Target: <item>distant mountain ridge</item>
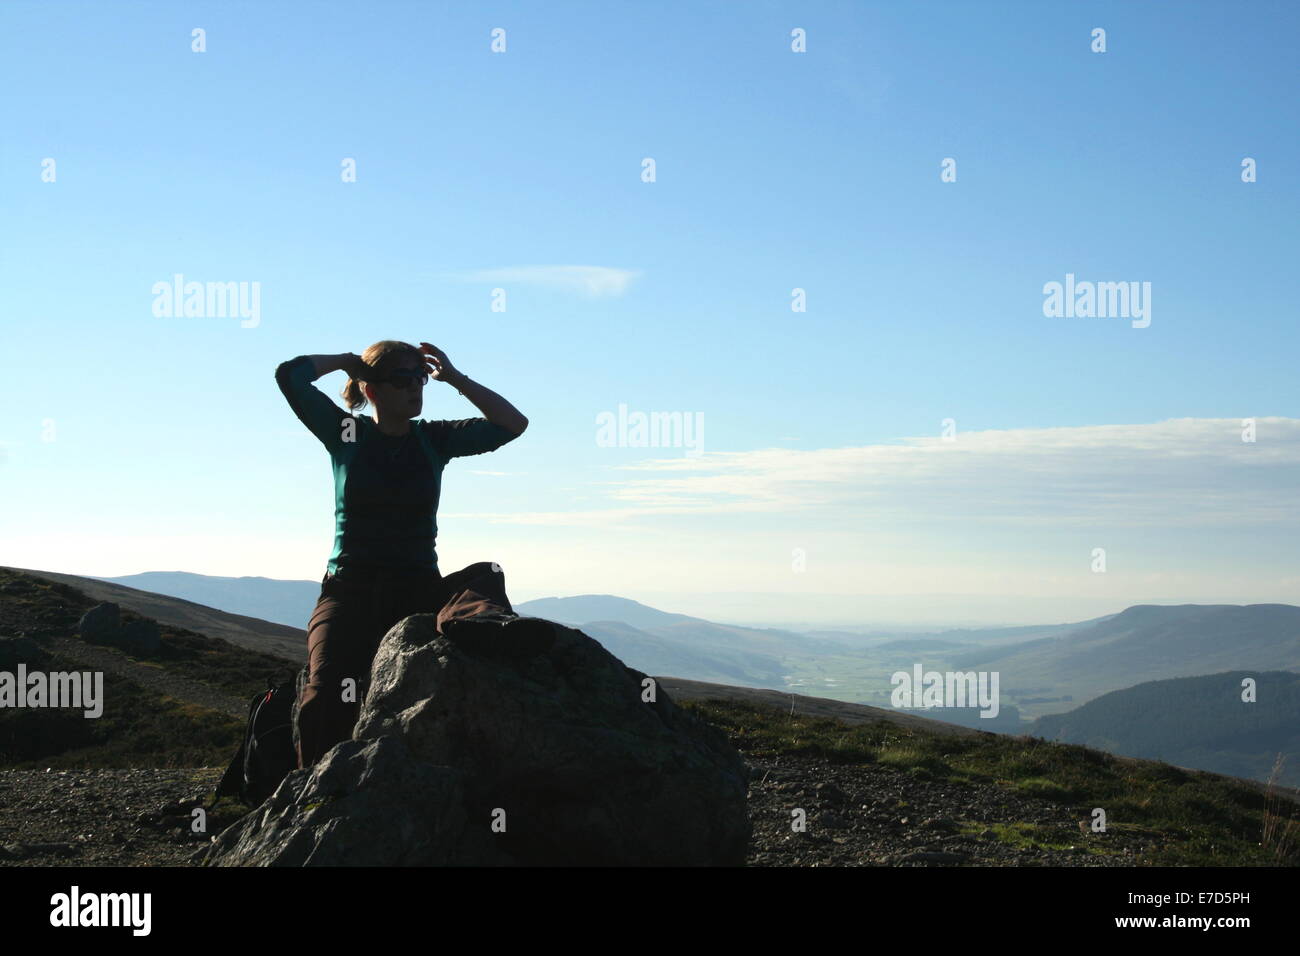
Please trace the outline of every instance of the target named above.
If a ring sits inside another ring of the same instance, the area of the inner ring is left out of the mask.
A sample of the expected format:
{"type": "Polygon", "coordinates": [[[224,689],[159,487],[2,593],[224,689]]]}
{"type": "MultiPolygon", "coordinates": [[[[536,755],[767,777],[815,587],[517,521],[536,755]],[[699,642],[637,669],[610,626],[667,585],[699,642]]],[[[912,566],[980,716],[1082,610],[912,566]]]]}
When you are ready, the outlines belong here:
{"type": "Polygon", "coordinates": [[[698,621],[703,620],[686,615],[662,611],[633,600],[609,595],[586,594],[567,597],[550,597],[531,600],[515,606],[517,612],[574,626],[591,621],[617,621],[635,628],[658,627],[670,625],[685,621],[698,621]]]}
{"type": "Polygon", "coordinates": [[[104,581],[187,600],[239,614],[302,629],[308,624],[320,592],[320,582],[274,579],[258,576],[223,577],[179,571],[153,571],[115,577],[85,576],[95,580],[104,581]]]}
{"type": "MultiPolygon", "coordinates": [[[[832,641],[779,630],[717,624],[697,617],[659,610],[634,600],[611,595],[587,594],[567,597],[550,597],[516,603],[515,611],[584,629],[627,663],[648,673],[688,674],[694,680],[748,687],[782,687],[786,670],[781,657],[791,653],[841,652],[842,646],[832,641]]],[[[181,572],[145,572],[128,576],[82,578],[173,597],[242,615],[285,625],[300,634],[309,620],[320,590],[319,582],[283,580],[255,576],[223,577],[181,572]]]]}
{"type": "Polygon", "coordinates": [[[649,673],[687,675],[694,680],[756,688],[785,686],[786,656],[844,651],[842,645],[825,639],[774,629],[720,624],[688,615],[661,611],[627,598],[591,594],[564,598],[543,598],[515,604],[517,613],[553,620],[582,629],[630,666],[649,673]]]}
{"type": "Polygon", "coordinates": [[[952,656],[954,668],[998,671],[1002,676],[1002,692],[1014,695],[1050,690],[1054,696],[1070,695],[1082,703],[1108,692],[1146,682],[1241,670],[1264,671],[1300,669],[1300,607],[1280,604],[1135,606],[1097,623],[1067,633],[1007,647],[984,648],[952,656]]]}

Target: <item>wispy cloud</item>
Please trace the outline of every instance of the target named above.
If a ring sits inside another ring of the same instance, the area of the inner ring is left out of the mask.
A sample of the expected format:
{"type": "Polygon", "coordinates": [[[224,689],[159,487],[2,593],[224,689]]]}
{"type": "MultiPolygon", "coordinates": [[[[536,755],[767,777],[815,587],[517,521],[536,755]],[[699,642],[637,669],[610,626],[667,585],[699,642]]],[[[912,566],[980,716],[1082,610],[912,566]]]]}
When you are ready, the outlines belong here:
{"type": "Polygon", "coordinates": [[[1178,419],[1149,424],[959,432],[954,442],[935,437],[909,437],[896,444],[813,450],[771,448],[744,452],[713,452],[690,458],[664,458],[617,466],[616,470],[653,473],[657,476],[602,483],[613,506],[607,509],[523,514],[481,514],[476,517],[513,523],[594,526],[671,514],[691,514],[824,512],[840,518],[861,517],[879,521],[954,520],[1067,524],[1099,521],[1168,526],[1265,524],[1296,525],[1294,491],[1300,478],[1300,418],[1257,418],[1257,441],[1241,441],[1241,419],[1178,419]]]}
{"type": "Polygon", "coordinates": [[[631,281],[641,275],[641,271],[598,266],[562,265],[529,265],[460,272],[441,273],[439,277],[459,281],[492,283],[501,285],[524,283],[545,285],[575,292],[591,298],[621,296],[626,292],[631,281]]]}

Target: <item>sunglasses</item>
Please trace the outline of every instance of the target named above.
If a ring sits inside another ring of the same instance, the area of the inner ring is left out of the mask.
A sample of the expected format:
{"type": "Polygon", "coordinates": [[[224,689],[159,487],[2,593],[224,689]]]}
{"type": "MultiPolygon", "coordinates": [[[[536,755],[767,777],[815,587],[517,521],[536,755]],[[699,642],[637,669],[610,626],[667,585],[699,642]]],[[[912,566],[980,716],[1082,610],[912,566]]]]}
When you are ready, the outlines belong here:
{"type": "Polygon", "coordinates": [[[427,383],[429,377],[427,369],[422,368],[399,368],[393,370],[382,380],[398,388],[409,388],[415,385],[422,387],[427,383]]]}

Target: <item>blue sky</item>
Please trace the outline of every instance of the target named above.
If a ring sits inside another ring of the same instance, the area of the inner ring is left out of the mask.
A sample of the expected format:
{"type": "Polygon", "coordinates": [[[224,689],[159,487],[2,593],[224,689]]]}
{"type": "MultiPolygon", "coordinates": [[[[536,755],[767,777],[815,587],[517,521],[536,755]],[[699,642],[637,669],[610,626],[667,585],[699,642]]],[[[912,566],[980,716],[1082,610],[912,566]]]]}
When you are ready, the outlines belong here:
{"type": "MultiPolygon", "coordinates": [[[[444,476],[438,553],[444,572],[484,558],[503,563],[513,598],[609,592],[713,619],[781,623],[1019,623],[1076,620],[1140,603],[1300,603],[1296,390],[1300,6],[1288,3],[1072,3],[238,4],[7,2],[0,6],[0,317],[11,406],[0,427],[0,563],[104,576],[154,570],[319,579],[332,544],[332,488],[326,452],[290,413],[272,378],[277,363],[301,353],[359,352],[380,338],[430,341],[530,417],[527,434],[491,455],[454,460],[444,476]],[[1045,317],[1044,284],[1077,281],[1150,283],[1150,325],[1136,329],[1127,317],[1045,317]],[[179,273],[188,281],[258,283],[258,318],[155,316],[153,287],[179,273]],[[623,404],[630,412],[681,412],[704,424],[700,448],[602,447],[595,421],[623,404]],[[1106,52],[1091,51],[1093,28],[1106,29],[1106,52]],[[1241,181],[1245,157],[1257,162],[1257,182],[1241,181]]],[[[463,418],[479,412],[447,385],[429,383],[423,417],[463,418]]],[[[316,383],[337,401],[343,374],[316,383]]]]}

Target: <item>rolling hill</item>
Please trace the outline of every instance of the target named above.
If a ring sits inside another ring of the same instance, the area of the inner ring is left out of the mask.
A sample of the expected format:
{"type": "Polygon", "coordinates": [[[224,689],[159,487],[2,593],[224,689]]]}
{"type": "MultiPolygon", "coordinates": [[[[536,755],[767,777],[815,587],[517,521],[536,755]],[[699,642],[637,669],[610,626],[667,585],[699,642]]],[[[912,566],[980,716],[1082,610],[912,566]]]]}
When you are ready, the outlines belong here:
{"type": "MultiPolygon", "coordinates": [[[[1085,702],[1106,693],[1150,681],[1235,671],[1295,670],[1300,667],[1300,607],[1279,604],[1221,605],[1134,606],[1108,619],[1062,634],[1007,647],[984,648],[951,656],[953,669],[999,671],[1002,693],[1014,698],[1034,695],[1071,696],[1075,702],[1085,702]]],[[[1028,706],[1021,700],[1021,709],[1034,717],[1061,710],[1060,703],[1028,706]]]]}
{"type": "Polygon", "coordinates": [[[1039,717],[1032,725],[1028,733],[1051,740],[1079,744],[1117,754],[1160,760],[1177,765],[1267,781],[1278,753],[1288,758],[1277,779],[1289,786],[1300,786],[1300,674],[1289,671],[1237,671],[1204,676],[1154,681],[1105,694],[1068,713],[1039,717]],[[1253,678],[1257,685],[1255,702],[1242,701],[1242,679],[1253,678]]]}
{"type": "Polygon", "coordinates": [[[257,576],[223,577],[176,571],[154,571],[115,577],[89,576],[93,579],[126,586],[131,588],[179,598],[230,612],[300,629],[307,625],[321,589],[320,581],[274,579],[257,576]]]}
{"type": "MultiPolygon", "coordinates": [[[[766,689],[661,677],[661,687],[728,734],[752,763],[754,812],[760,813],[751,863],[965,863],[969,865],[1232,865],[1294,863],[1300,814],[1295,791],[1104,753],[1076,745],[980,732],[907,713],[766,689]],[[788,856],[788,833],[772,811],[786,809],[793,787],[842,802],[842,834],[821,857],[788,856]],[[1106,838],[1088,838],[1085,819],[1094,806],[1106,806],[1113,824],[1106,838]],[[946,819],[943,852],[917,851],[939,834],[926,828],[946,819]]],[[[122,598],[125,616],[147,605],[171,616],[224,626],[242,642],[260,643],[257,627],[280,628],[177,599],[85,578],[85,592],[50,575],[0,568],[0,670],[22,663],[48,670],[105,669],[105,709],[100,721],[51,710],[0,710],[0,831],[7,833],[0,860],[50,865],[72,857],[99,864],[176,864],[194,841],[189,814],[215,782],[242,734],[241,707],[270,675],[283,676],[286,660],[159,620],[163,646],[145,655],[88,643],[76,636],[76,621],[97,600],[122,598]],[[101,804],[130,811],[104,816],[101,804]]],[[[1291,675],[1264,675],[1260,693],[1294,702],[1291,675]]],[[[218,808],[211,817],[222,826],[250,808],[218,808]]],[[[621,638],[635,643],[644,632],[622,625],[621,638]]]]}
{"type": "Polygon", "coordinates": [[[248,650],[272,655],[300,664],[306,660],[306,632],[301,629],[230,612],[183,599],[87,577],[40,570],[0,566],[0,571],[17,572],[72,587],[95,602],[112,602],[161,624],[187,629],[225,640],[248,650]]]}

